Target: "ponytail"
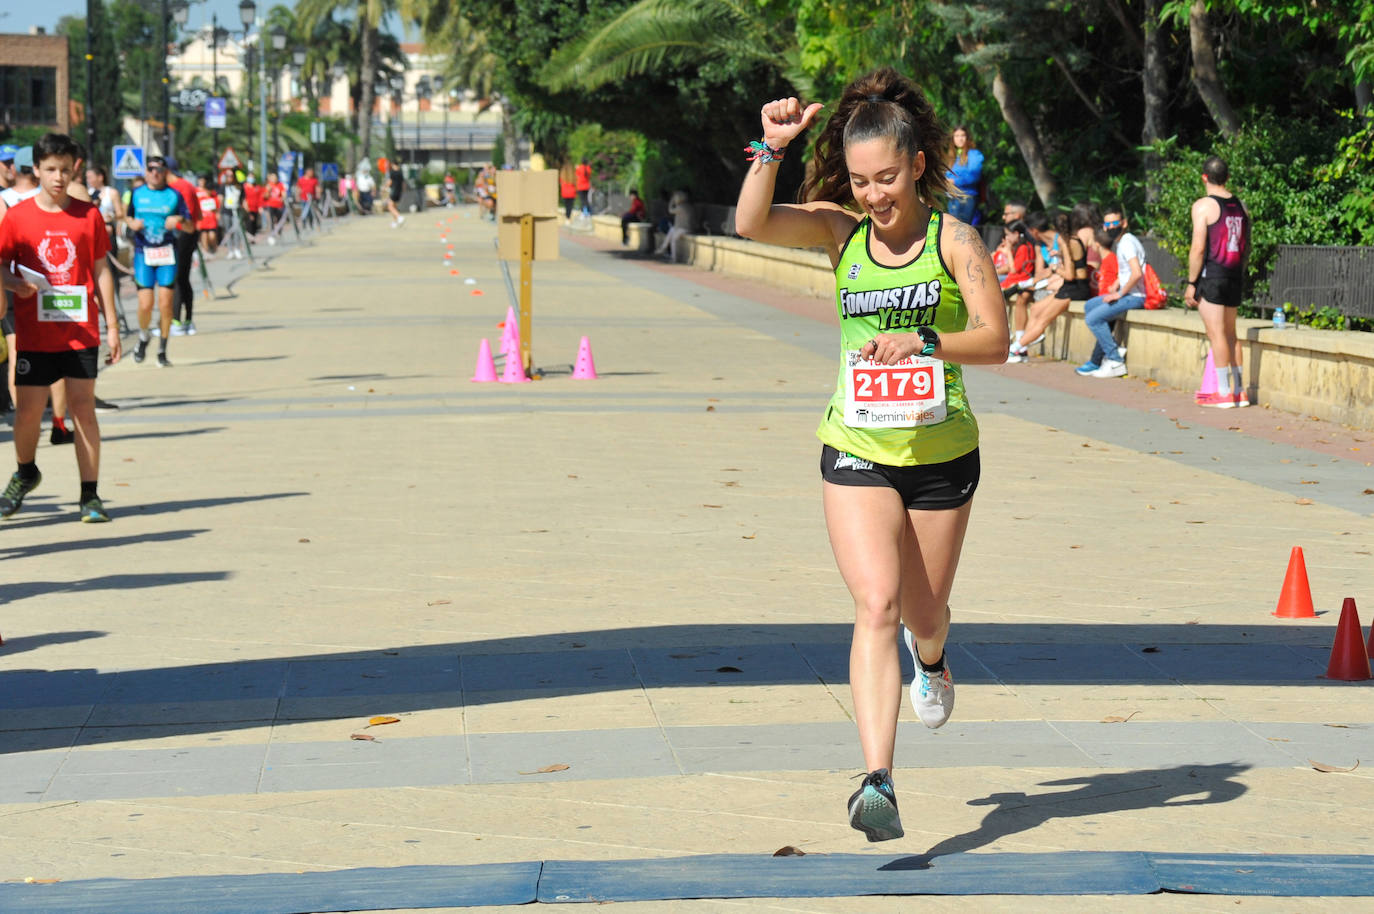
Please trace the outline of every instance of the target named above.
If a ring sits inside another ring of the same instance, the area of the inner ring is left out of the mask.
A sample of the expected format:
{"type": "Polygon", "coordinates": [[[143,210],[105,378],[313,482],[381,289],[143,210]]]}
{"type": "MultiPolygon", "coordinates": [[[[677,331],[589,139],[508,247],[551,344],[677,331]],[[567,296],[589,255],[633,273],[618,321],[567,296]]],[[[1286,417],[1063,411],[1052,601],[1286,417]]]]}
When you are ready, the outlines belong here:
{"type": "Polygon", "coordinates": [[[925,168],[915,183],[918,198],[927,206],[938,208],[941,197],[949,197],[954,191],[946,175],[946,159],[951,140],[936,116],[933,107],[917,85],[889,66],[860,77],[845,88],[840,101],[817,141],[812,166],[800,194],[802,201],[822,200],[847,205],[854,203],[844,151],[848,145],[878,138],[891,139],[900,155],[910,157],[924,152],[925,168]]]}

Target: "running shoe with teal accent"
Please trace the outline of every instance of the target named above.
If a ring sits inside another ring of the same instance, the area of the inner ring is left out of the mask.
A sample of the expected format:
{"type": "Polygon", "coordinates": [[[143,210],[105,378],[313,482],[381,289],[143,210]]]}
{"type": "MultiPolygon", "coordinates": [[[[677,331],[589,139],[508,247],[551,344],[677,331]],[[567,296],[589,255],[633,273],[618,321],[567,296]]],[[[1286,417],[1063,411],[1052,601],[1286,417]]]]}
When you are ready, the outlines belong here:
{"type": "Polygon", "coordinates": [[[36,488],[40,484],[42,477],[40,472],[33,479],[26,482],[16,471],[0,496],[0,517],[7,517],[15,513],[19,508],[25,496],[36,488]]]}
{"type": "Polygon", "coordinates": [[[916,672],[909,691],[912,704],[917,716],[925,726],[934,730],[948,721],[954,705],[955,692],[947,654],[943,657],[943,669],[936,671],[926,671],[921,665],[912,634],[906,627],[902,626],[903,641],[911,655],[916,672]]]}
{"type": "Polygon", "coordinates": [[[852,827],[865,833],[870,842],[890,840],[903,837],[904,831],[900,821],[892,780],[888,769],[883,768],[864,775],[864,783],[851,797],[848,804],[850,821],[852,827]]]}
{"type": "Polygon", "coordinates": [[[81,503],[80,508],[80,518],[83,523],[100,523],[109,522],[111,518],[104,508],[102,501],[97,495],[81,503]]]}

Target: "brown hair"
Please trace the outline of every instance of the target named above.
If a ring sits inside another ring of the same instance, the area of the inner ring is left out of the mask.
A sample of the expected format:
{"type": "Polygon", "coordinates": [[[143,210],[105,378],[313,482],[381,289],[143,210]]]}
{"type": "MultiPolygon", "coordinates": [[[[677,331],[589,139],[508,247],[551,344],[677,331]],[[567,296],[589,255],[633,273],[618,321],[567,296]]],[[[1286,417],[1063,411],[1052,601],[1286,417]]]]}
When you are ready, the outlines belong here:
{"type": "Polygon", "coordinates": [[[966,164],[968,160],[968,151],[978,148],[972,132],[966,125],[961,124],[955,126],[950,132],[950,143],[948,151],[948,156],[951,163],[956,161],[961,164],[966,164]],[[953,142],[953,133],[963,131],[966,135],[966,142],[964,147],[956,152],[953,142]]]}
{"type": "Polygon", "coordinates": [[[951,142],[927,98],[916,84],[889,66],[860,77],[846,87],[839,102],[816,143],[813,163],[799,197],[804,201],[824,200],[848,206],[853,201],[844,151],[848,145],[876,138],[891,139],[900,153],[913,157],[919,152],[924,152],[925,169],[916,182],[917,195],[924,204],[936,208],[939,196],[948,196],[953,190],[946,176],[946,150],[951,142]]]}

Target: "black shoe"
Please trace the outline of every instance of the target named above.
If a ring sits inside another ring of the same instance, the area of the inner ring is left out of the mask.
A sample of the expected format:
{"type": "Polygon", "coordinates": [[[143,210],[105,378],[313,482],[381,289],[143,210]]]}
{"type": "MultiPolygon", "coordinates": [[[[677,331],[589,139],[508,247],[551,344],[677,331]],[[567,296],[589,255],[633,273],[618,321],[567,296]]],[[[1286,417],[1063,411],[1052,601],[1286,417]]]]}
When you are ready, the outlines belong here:
{"type": "Polygon", "coordinates": [[[157,363],[160,368],[166,368],[173,367],[165,352],[159,352],[157,358],[157,363]]]}
{"type": "Polygon", "coordinates": [[[95,408],[97,412],[107,412],[116,411],[120,409],[119,405],[102,399],[97,396],[94,399],[95,408]]]}
{"type": "Polygon", "coordinates": [[[97,496],[93,496],[80,504],[80,521],[87,523],[101,523],[110,521],[110,516],[103,506],[101,499],[97,496]]]}
{"type": "Polygon", "coordinates": [[[134,361],[137,363],[142,363],[146,357],[146,353],[149,341],[147,340],[140,340],[138,343],[134,352],[134,361]]]}
{"type": "Polygon", "coordinates": [[[27,482],[16,472],[12,476],[8,484],[0,496],[0,517],[8,517],[18,510],[25,496],[39,485],[42,478],[41,473],[27,482]]]}
{"type": "Polygon", "coordinates": [[[73,428],[60,429],[55,423],[51,429],[50,444],[55,445],[61,445],[74,443],[75,438],[75,432],[73,428]]]}

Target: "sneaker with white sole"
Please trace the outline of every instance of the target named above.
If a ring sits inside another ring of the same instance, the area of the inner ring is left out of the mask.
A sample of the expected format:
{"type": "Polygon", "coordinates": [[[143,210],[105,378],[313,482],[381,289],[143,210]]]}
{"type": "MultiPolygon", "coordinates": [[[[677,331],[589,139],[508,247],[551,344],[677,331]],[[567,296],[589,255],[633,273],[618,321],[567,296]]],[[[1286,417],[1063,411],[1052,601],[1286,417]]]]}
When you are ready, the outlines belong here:
{"type": "Polygon", "coordinates": [[[1028,355],[1025,349],[1020,348],[1013,344],[1009,349],[1008,355],[1006,359],[1006,364],[1023,363],[1028,362],[1028,355]]]}
{"type": "Polygon", "coordinates": [[[892,780],[888,769],[883,768],[865,774],[863,784],[849,799],[848,808],[851,827],[865,833],[871,843],[904,837],[904,831],[900,821],[892,780]]]}
{"type": "Polygon", "coordinates": [[[1090,373],[1089,376],[1096,378],[1117,378],[1124,377],[1127,373],[1126,367],[1124,361],[1104,359],[1104,360],[1097,370],[1090,373]]]}
{"type": "Polygon", "coordinates": [[[1090,376],[1100,368],[1100,364],[1089,359],[1075,369],[1076,373],[1082,376],[1090,376]]]}
{"type": "Polygon", "coordinates": [[[955,700],[955,691],[947,655],[943,659],[943,670],[928,672],[922,667],[912,633],[903,624],[902,629],[903,641],[911,656],[916,673],[909,690],[911,702],[918,717],[927,728],[935,729],[946,723],[952,713],[955,700]]]}
{"type": "Polygon", "coordinates": [[[194,324],[189,318],[183,323],[184,335],[193,336],[197,334],[197,329],[194,324]]]}
{"type": "Polygon", "coordinates": [[[1204,407],[1227,409],[1237,407],[1237,394],[1218,392],[1196,395],[1196,404],[1204,407]]]}

